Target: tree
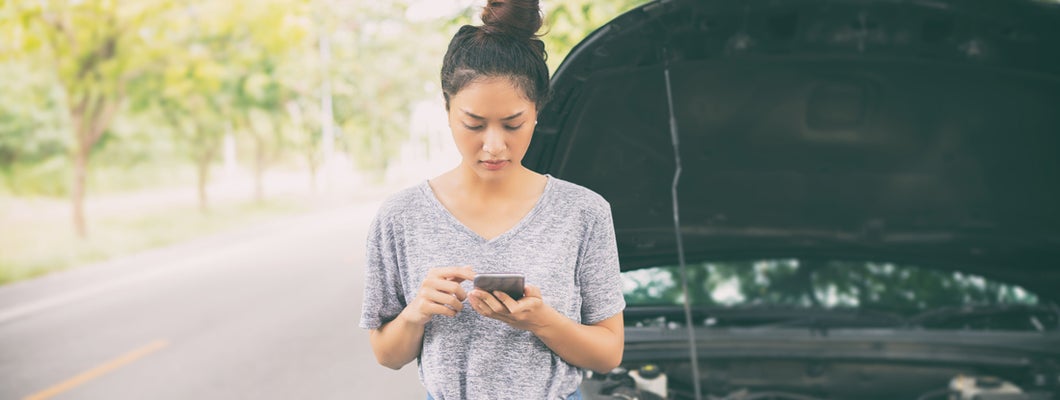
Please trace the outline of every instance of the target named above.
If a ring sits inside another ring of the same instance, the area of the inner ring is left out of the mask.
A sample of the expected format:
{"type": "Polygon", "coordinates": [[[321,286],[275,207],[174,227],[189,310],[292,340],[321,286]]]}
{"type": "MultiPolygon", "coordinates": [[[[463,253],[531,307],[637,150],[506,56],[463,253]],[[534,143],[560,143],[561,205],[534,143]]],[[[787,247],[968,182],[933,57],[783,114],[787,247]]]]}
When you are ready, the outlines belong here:
{"type": "Polygon", "coordinates": [[[254,174],[255,183],[254,198],[261,202],[264,198],[263,177],[267,168],[279,160],[283,154],[285,139],[283,129],[286,104],[298,94],[284,85],[281,76],[283,65],[305,39],[310,27],[309,8],[304,2],[289,0],[274,0],[255,3],[249,8],[238,2],[231,4],[228,14],[231,19],[240,23],[223,26],[224,37],[232,43],[232,50],[225,62],[230,68],[222,88],[230,96],[235,128],[250,138],[253,144],[254,174]]]}
{"type": "Polygon", "coordinates": [[[7,186],[15,195],[25,190],[16,177],[18,171],[64,155],[66,147],[62,130],[65,122],[60,109],[61,96],[57,91],[47,75],[33,70],[31,63],[23,61],[10,61],[0,64],[0,76],[21,78],[0,80],[0,133],[0,172],[7,186]]]}
{"type": "Polygon", "coordinates": [[[542,38],[549,53],[548,61],[550,70],[554,71],[575,45],[595,30],[619,15],[639,5],[647,2],[647,0],[621,0],[604,2],[588,0],[570,0],[561,2],[549,2],[545,18],[545,28],[547,33],[542,38]]]}
{"type": "Polygon", "coordinates": [[[160,33],[157,27],[164,26],[159,19],[170,6],[170,2],[162,1],[119,5],[115,0],[88,0],[79,2],[38,2],[15,5],[23,40],[19,45],[28,52],[42,52],[49,68],[55,75],[65,95],[65,107],[69,117],[73,139],[70,151],[74,166],[71,193],[74,228],[81,238],[88,236],[83,206],[86,190],[86,179],[93,149],[102,138],[126,96],[126,90],[130,82],[141,77],[148,66],[158,60],[160,55],[152,50],[151,45],[160,33]]]}
{"type": "Polygon", "coordinates": [[[302,95],[290,100],[285,105],[290,123],[290,143],[295,151],[297,151],[308,169],[311,190],[315,193],[317,189],[317,179],[318,171],[324,162],[325,154],[322,148],[323,140],[322,134],[316,134],[323,129],[321,122],[313,116],[320,113],[319,105],[314,97],[302,95]]]}
{"type": "Polygon", "coordinates": [[[169,41],[165,64],[158,64],[134,90],[136,111],[156,114],[174,133],[175,138],[195,165],[199,210],[205,214],[209,207],[207,188],[210,180],[210,171],[221,150],[226,128],[231,123],[227,113],[232,109],[231,97],[221,90],[224,81],[239,65],[229,65],[226,56],[233,48],[229,30],[240,21],[227,19],[228,16],[217,12],[223,3],[200,2],[187,4],[183,12],[171,19],[170,23],[176,27],[169,41]]]}
{"type": "Polygon", "coordinates": [[[165,74],[160,76],[161,84],[160,90],[154,95],[153,108],[173,130],[179,142],[185,144],[187,154],[196,166],[197,189],[200,212],[208,212],[208,199],[207,188],[209,181],[211,164],[215,161],[221,149],[226,121],[223,116],[223,102],[217,98],[216,93],[220,86],[216,66],[209,59],[191,58],[183,63],[170,66],[165,74]]]}

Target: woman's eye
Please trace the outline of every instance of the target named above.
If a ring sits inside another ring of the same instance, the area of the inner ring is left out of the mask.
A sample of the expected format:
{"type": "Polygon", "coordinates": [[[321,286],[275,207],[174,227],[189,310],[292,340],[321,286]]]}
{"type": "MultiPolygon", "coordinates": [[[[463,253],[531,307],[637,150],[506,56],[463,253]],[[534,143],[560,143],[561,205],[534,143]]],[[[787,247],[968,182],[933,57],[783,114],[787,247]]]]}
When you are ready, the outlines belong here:
{"type": "Polygon", "coordinates": [[[484,125],[479,125],[473,126],[465,124],[464,123],[465,128],[473,131],[477,131],[482,129],[486,126],[484,125]]]}
{"type": "Polygon", "coordinates": [[[522,124],[515,126],[511,126],[505,125],[505,128],[508,130],[516,130],[522,127],[524,125],[522,124]]]}

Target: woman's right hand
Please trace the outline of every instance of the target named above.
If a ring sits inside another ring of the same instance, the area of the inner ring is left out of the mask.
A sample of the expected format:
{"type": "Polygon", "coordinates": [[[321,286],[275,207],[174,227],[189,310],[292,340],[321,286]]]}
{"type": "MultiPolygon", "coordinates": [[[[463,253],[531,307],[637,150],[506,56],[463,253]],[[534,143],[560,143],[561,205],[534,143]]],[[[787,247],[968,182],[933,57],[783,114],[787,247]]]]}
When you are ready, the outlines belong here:
{"type": "Polygon", "coordinates": [[[463,302],[468,295],[459,284],[466,280],[473,280],[475,273],[469,265],[460,267],[440,267],[430,269],[414,299],[401,313],[408,322],[421,326],[426,325],[434,315],[442,315],[453,317],[463,308],[463,302]]]}

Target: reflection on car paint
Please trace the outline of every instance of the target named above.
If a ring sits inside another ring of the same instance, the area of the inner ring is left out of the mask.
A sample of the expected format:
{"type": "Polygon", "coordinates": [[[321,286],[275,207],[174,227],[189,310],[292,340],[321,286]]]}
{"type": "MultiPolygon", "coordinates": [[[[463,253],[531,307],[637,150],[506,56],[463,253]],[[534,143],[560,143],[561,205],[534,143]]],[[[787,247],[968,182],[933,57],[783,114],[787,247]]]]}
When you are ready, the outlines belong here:
{"type": "MultiPolygon", "coordinates": [[[[767,259],[730,262],[708,262],[689,265],[689,301],[694,307],[730,310],[786,310],[789,317],[797,317],[800,311],[841,311],[893,316],[892,325],[910,324],[920,328],[980,330],[1057,330],[1057,312],[1039,302],[1039,296],[1018,286],[956,271],[949,271],[892,263],[845,261],[808,261],[796,259],[767,259]]],[[[678,266],[659,266],[623,272],[624,294],[629,307],[662,306],[680,306],[684,299],[680,284],[680,272],[678,266]]],[[[717,316],[708,316],[701,322],[705,326],[719,325],[717,316]]],[[[630,319],[631,325],[645,322],[630,319]]],[[[759,320],[755,323],[766,323],[770,320],[759,320]]]]}

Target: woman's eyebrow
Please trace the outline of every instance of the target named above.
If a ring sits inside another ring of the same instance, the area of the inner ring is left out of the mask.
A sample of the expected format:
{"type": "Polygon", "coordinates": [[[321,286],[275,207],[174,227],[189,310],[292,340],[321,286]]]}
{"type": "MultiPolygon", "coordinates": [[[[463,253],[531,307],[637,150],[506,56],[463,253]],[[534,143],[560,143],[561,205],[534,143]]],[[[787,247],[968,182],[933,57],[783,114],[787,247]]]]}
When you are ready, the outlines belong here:
{"type": "Polygon", "coordinates": [[[524,111],[519,111],[514,114],[510,116],[503,118],[499,119],[502,121],[509,121],[513,120],[522,116],[524,111]]]}
{"type": "MultiPolygon", "coordinates": [[[[520,111],[512,115],[507,117],[501,118],[502,121],[508,121],[517,118],[522,115],[526,111],[520,111]]],[[[464,109],[461,109],[464,113],[474,119],[479,120],[486,120],[486,118],[472,113],[464,109]]]]}

